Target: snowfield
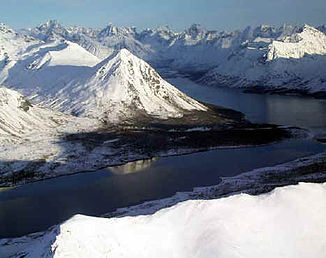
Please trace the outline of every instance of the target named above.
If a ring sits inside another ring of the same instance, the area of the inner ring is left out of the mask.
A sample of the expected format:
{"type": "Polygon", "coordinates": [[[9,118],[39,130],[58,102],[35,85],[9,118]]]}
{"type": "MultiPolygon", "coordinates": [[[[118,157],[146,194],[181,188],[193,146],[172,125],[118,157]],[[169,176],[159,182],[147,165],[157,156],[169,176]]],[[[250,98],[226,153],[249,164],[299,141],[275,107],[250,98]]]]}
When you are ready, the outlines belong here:
{"type": "Polygon", "coordinates": [[[326,250],[326,225],[324,221],[326,214],[326,184],[301,184],[294,186],[289,186],[276,189],[270,193],[258,196],[252,196],[245,194],[240,194],[226,198],[211,200],[190,200],[159,211],[152,215],[108,219],[77,215],[60,225],[55,226],[43,233],[39,233],[16,239],[8,239],[0,240],[0,256],[5,257],[139,257],[268,257],[302,258],[307,257],[324,257],[326,250]]]}

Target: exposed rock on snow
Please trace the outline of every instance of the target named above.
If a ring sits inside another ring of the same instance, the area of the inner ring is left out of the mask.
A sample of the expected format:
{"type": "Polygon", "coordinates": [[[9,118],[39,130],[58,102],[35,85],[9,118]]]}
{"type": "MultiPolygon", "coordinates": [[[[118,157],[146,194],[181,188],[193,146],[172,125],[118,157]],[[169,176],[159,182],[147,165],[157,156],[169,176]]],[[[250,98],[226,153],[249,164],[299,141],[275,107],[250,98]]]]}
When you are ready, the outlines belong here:
{"type": "Polygon", "coordinates": [[[10,60],[14,59],[15,60],[19,59],[19,55],[29,46],[40,43],[40,41],[32,37],[22,35],[16,32],[12,29],[6,25],[2,23],[0,23],[0,71],[10,60]]]}
{"type": "Polygon", "coordinates": [[[246,44],[244,48],[234,53],[227,61],[205,75],[201,80],[202,82],[213,85],[224,85],[236,87],[258,87],[277,90],[278,89],[299,90],[306,93],[311,93],[322,92],[326,90],[326,35],[322,32],[310,26],[306,25],[290,34],[283,34],[277,38],[260,38],[246,44]]]}
{"type": "Polygon", "coordinates": [[[55,226],[43,233],[39,233],[16,239],[0,240],[2,256],[21,257],[103,257],[107,256],[115,257],[233,257],[321,257],[325,254],[326,241],[324,237],[326,230],[324,219],[326,212],[326,184],[301,184],[279,188],[268,194],[257,196],[242,194],[226,198],[214,200],[207,200],[187,201],[166,209],[161,210],[153,215],[132,217],[106,219],[77,215],[60,225],[55,226]]]}
{"type": "Polygon", "coordinates": [[[86,82],[86,86],[84,86],[94,99],[93,100],[87,99],[90,105],[82,107],[72,107],[79,112],[96,117],[101,117],[105,112],[106,116],[104,118],[111,122],[116,122],[126,120],[141,115],[146,116],[150,116],[161,119],[182,117],[187,110],[207,111],[207,107],[190,98],[162,79],[156,71],[146,63],[132,54],[128,50],[124,49],[114,56],[105,60],[96,67],[96,73],[86,82]]]}
{"type": "MultiPolygon", "coordinates": [[[[166,67],[186,73],[197,79],[207,72],[202,81],[208,84],[233,86],[234,87],[258,87],[276,89],[293,89],[308,93],[325,92],[325,45],[324,26],[320,26],[316,29],[308,25],[302,26],[283,25],[279,28],[267,25],[262,25],[255,28],[248,27],[241,31],[225,32],[209,31],[196,24],[178,34],[167,27],[160,27],[156,29],[149,29],[139,32],[133,27],[117,27],[110,24],[103,29],[90,29],[77,26],[71,27],[64,27],[56,21],[50,21],[33,29],[23,30],[24,34],[30,36],[28,41],[35,37],[43,42],[51,43],[66,40],[77,44],[102,60],[122,49],[127,49],[136,56],[147,61],[155,67],[166,67]]],[[[24,43],[26,36],[16,33],[15,37],[10,36],[11,43],[15,48],[9,47],[11,53],[16,53],[26,48],[29,44],[24,43]]],[[[6,33],[6,38],[4,45],[8,47],[8,37],[10,33],[6,33]]],[[[85,71],[79,71],[81,75],[85,71]]]]}
{"type": "MultiPolygon", "coordinates": [[[[33,105],[20,94],[17,92],[0,86],[0,145],[10,142],[18,142],[39,138],[45,135],[49,136],[54,135],[62,131],[67,127],[72,127],[70,130],[73,132],[78,132],[72,128],[78,126],[79,126],[78,122],[90,123],[89,119],[82,119],[76,118],[57,112],[56,112],[33,105]]],[[[66,129],[67,133],[70,129],[66,129]]]]}
{"type": "Polygon", "coordinates": [[[281,41],[276,40],[269,46],[269,50],[267,56],[267,61],[271,61],[275,59],[282,58],[293,58],[297,59],[302,58],[306,55],[326,55],[326,35],[323,35],[323,33],[316,29],[306,24],[303,28],[301,33],[297,33],[292,35],[288,37],[284,37],[281,41]]]}
{"type": "Polygon", "coordinates": [[[207,107],[190,98],[162,79],[154,69],[145,62],[132,54],[128,50],[123,49],[93,67],[99,60],[75,43],[65,42],[54,46],[42,47],[37,52],[27,56],[24,60],[14,65],[9,71],[4,83],[27,94],[29,97],[33,96],[33,101],[58,110],[85,116],[89,116],[102,119],[106,121],[116,123],[142,116],[147,116],[162,119],[183,117],[184,113],[191,110],[206,111],[207,107]]]}

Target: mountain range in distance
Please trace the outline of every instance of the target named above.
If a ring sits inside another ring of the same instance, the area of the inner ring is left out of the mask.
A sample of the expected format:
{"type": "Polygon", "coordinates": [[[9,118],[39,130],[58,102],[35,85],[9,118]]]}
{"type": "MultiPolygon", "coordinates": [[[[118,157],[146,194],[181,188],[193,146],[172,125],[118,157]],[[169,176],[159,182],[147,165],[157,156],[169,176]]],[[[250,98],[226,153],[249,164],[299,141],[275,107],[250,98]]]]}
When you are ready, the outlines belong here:
{"type": "Polygon", "coordinates": [[[56,43],[71,42],[76,44],[86,50],[95,57],[88,61],[90,65],[97,60],[102,61],[122,49],[126,49],[139,58],[143,59],[156,69],[165,68],[189,75],[203,83],[210,85],[237,87],[253,90],[258,89],[266,91],[293,91],[318,96],[323,96],[326,88],[326,79],[325,62],[326,46],[325,25],[314,28],[308,25],[299,26],[285,25],[278,27],[266,25],[255,27],[248,27],[243,30],[228,32],[209,31],[196,24],[182,32],[175,32],[166,27],[159,27],[155,29],[147,29],[139,32],[133,27],[117,27],[110,24],[102,29],[91,29],[78,26],[66,27],[54,20],[53,20],[34,28],[26,29],[16,32],[4,25],[0,26],[0,40],[2,47],[0,51],[0,67],[3,67],[0,77],[0,83],[5,81],[9,60],[20,59],[22,54],[31,46],[56,43]]]}

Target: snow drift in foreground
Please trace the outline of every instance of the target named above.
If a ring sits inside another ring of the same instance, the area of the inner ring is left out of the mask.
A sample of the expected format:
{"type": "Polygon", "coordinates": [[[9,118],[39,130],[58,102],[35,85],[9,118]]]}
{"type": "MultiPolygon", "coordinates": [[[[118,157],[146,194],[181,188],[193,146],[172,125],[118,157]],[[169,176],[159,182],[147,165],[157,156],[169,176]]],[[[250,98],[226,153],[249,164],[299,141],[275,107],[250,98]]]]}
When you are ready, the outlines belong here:
{"type": "Polygon", "coordinates": [[[0,255],[4,257],[11,255],[15,257],[160,257],[293,257],[324,257],[326,250],[326,225],[324,221],[326,214],[326,184],[301,184],[279,188],[268,194],[257,196],[241,194],[226,198],[213,200],[203,200],[187,201],[170,208],[161,210],[153,215],[107,219],[77,215],[60,225],[55,226],[46,232],[30,235],[22,238],[9,240],[0,240],[0,255]]]}

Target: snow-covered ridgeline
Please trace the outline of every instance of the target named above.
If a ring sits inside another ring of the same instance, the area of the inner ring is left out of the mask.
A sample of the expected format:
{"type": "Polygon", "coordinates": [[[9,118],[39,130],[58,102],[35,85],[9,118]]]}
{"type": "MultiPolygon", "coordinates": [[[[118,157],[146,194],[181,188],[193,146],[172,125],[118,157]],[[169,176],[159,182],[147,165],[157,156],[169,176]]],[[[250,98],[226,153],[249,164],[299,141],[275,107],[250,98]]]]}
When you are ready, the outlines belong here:
{"type": "MultiPolygon", "coordinates": [[[[12,33],[2,33],[3,44],[13,56],[23,52],[32,44],[67,41],[74,42],[102,60],[122,49],[127,49],[132,53],[157,67],[167,67],[185,72],[201,72],[195,75],[199,76],[202,72],[211,71],[201,80],[208,84],[220,84],[237,87],[257,86],[296,89],[309,92],[325,91],[325,39],[324,26],[314,28],[308,25],[300,26],[285,25],[279,28],[266,25],[230,32],[220,32],[206,30],[198,25],[194,25],[182,32],[175,32],[166,27],[160,27],[156,29],[149,29],[139,32],[133,27],[117,27],[110,24],[102,29],[89,29],[77,26],[71,27],[64,27],[56,21],[50,21],[35,28],[22,31],[27,37],[15,32],[16,37],[11,36],[12,33]]],[[[6,61],[2,62],[5,67],[11,58],[6,57],[6,61]]],[[[6,31],[12,31],[9,27],[6,31]]],[[[1,74],[0,79],[5,77],[1,74]]],[[[78,73],[83,74],[84,70],[78,73]]]]}
{"type": "Polygon", "coordinates": [[[326,232],[326,226],[324,220],[326,213],[326,184],[301,184],[276,189],[270,193],[257,196],[242,194],[220,199],[210,200],[197,200],[187,201],[159,211],[153,215],[107,219],[77,215],[60,225],[55,226],[43,233],[38,233],[15,239],[6,239],[0,240],[0,255],[7,257],[110,257],[244,257],[323,257],[325,253],[326,243],[324,236],[326,232]]]}
{"type": "MultiPolygon", "coordinates": [[[[7,149],[11,142],[14,144],[11,148],[15,149],[18,147],[14,143],[30,142],[45,139],[53,139],[64,133],[74,133],[85,131],[91,131],[101,126],[100,121],[84,118],[78,118],[48,109],[32,104],[21,94],[13,90],[0,86],[0,145],[6,146],[8,147],[2,150],[4,156],[7,149]]],[[[2,160],[8,160],[6,158],[2,160]]]]}
{"type": "MultiPolygon", "coordinates": [[[[102,29],[89,29],[77,26],[71,27],[64,27],[56,21],[50,21],[33,29],[25,30],[25,33],[39,39],[47,41],[52,40],[60,40],[64,39],[76,42],[94,54],[97,52],[102,53],[101,48],[108,48],[108,54],[112,54],[114,51],[125,48],[134,54],[148,61],[155,62],[156,61],[162,64],[168,62],[171,67],[183,69],[198,67],[196,68],[200,70],[205,70],[209,66],[215,66],[224,62],[240,49],[249,44],[253,47],[259,45],[263,47],[259,42],[271,43],[276,40],[285,41],[294,40],[296,34],[304,29],[308,26],[298,26],[284,25],[279,28],[273,26],[263,25],[256,27],[248,27],[241,31],[225,32],[209,31],[196,24],[182,32],[175,32],[167,27],[162,26],[155,29],[147,29],[139,32],[133,27],[118,27],[111,24],[102,29]],[[206,68],[200,68],[201,65],[206,65],[206,68]]],[[[100,58],[108,57],[100,54],[100,58]]],[[[318,27],[322,30],[322,26],[318,27]]]]}
{"type": "Polygon", "coordinates": [[[297,59],[302,58],[306,55],[326,55],[326,35],[322,32],[310,26],[306,25],[302,28],[302,32],[291,35],[292,36],[282,38],[282,40],[277,40],[273,41],[271,45],[269,46],[269,50],[267,56],[267,61],[271,61],[275,59],[282,58],[288,58],[286,59],[292,58],[297,59]]]}
{"type": "Polygon", "coordinates": [[[22,92],[36,103],[65,112],[102,119],[109,122],[119,122],[139,116],[152,116],[163,120],[169,117],[182,117],[185,111],[193,110],[206,111],[206,107],[187,96],[162,79],[151,66],[125,49],[116,52],[111,56],[101,62],[99,59],[75,43],[64,41],[59,43],[53,42],[47,43],[39,47],[31,48],[30,53],[26,52],[20,61],[14,64],[7,70],[3,69],[0,75],[4,84],[22,92]]]}
{"type": "Polygon", "coordinates": [[[248,43],[245,48],[237,50],[227,61],[219,65],[213,70],[207,73],[201,80],[205,83],[213,85],[224,85],[238,87],[249,87],[254,86],[265,87],[268,89],[274,89],[281,88],[302,90],[311,93],[326,91],[326,35],[322,32],[306,24],[303,28],[288,36],[283,36],[276,39],[272,39],[267,43],[261,38],[254,43],[248,43]]]}
{"type": "Polygon", "coordinates": [[[40,43],[41,42],[37,39],[33,37],[23,35],[19,33],[18,33],[6,25],[2,23],[0,23],[0,69],[10,60],[15,60],[19,59],[19,55],[27,48],[32,45],[40,43]]]}

